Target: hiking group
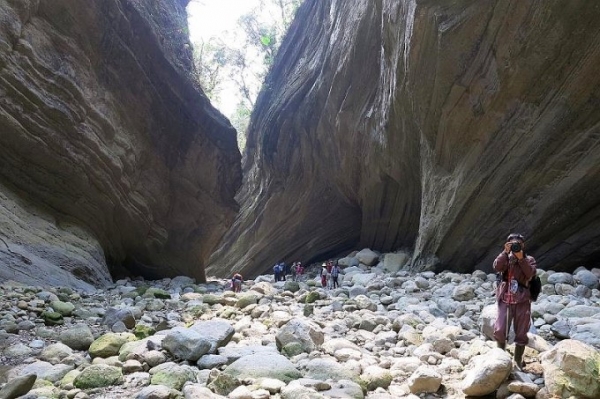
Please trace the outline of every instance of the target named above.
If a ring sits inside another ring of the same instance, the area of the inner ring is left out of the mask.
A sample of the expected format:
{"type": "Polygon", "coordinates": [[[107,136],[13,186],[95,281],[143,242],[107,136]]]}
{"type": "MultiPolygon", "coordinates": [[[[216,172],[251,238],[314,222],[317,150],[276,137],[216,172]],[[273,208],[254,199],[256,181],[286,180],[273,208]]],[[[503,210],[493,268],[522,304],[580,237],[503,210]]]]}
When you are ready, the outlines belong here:
{"type": "Polygon", "coordinates": [[[339,288],[339,284],[338,279],[340,270],[338,264],[331,261],[329,261],[322,264],[322,268],[320,274],[322,287],[329,289],[339,288]]]}
{"type": "Polygon", "coordinates": [[[274,280],[275,282],[282,281],[286,281],[286,276],[291,275],[293,281],[298,281],[304,273],[304,268],[301,262],[294,262],[291,266],[286,264],[285,262],[279,262],[273,266],[274,280]]]}

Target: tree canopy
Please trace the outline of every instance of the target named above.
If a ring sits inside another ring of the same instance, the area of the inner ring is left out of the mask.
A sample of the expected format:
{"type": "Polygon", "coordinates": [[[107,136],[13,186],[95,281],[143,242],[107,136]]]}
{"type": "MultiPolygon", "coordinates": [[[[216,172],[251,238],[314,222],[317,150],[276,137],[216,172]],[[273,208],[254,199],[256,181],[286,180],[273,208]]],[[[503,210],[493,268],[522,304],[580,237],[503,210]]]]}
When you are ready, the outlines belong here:
{"type": "MultiPolygon", "coordinates": [[[[239,18],[233,31],[224,31],[222,35],[213,37],[194,43],[194,59],[201,86],[213,103],[218,104],[226,100],[237,102],[234,110],[231,115],[226,115],[238,132],[238,142],[242,149],[245,145],[245,134],[254,103],[268,71],[272,64],[282,39],[293,19],[295,13],[303,0],[256,0],[256,6],[239,18]],[[228,85],[237,94],[232,98],[223,98],[228,85]]],[[[202,4],[204,0],[195,0],[202,4]]]]}

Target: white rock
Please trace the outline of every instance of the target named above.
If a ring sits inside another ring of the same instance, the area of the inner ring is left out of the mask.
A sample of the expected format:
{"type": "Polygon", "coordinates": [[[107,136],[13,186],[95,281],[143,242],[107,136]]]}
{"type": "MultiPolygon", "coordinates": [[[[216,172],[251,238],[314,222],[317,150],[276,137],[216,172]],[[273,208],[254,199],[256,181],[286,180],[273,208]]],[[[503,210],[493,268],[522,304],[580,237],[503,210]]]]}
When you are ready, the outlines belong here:
{"type": "Polygon", "coordinates": [[[441,384],[442,380],[442,376],[434,369],[428,366],[421,366],[416,370],[415,370],[408,380],[408,384],[410,389],[410,392],[414,394],[427,393],[432,393],[437,392],[441,384]]]}
{"type": "Polygon", "coordinates": [[[512,369],[512,359],[506,351],[496,348],[483,355],[478,355],[471,359],[468,366],[469,368],[462,383],[462,390],[466,395],[479,396],[487,395],[495,391],[500,385],[509,375],[512,369]]]}

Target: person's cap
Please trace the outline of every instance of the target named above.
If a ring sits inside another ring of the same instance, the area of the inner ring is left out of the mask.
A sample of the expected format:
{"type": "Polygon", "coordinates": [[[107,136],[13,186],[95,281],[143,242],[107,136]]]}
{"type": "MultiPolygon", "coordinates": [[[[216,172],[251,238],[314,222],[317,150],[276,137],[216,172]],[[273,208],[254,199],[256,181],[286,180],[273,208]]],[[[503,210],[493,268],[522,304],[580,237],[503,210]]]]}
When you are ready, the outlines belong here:
{"type": "Polygon", "coordinates": [[[519,240],[524,242],[525,241],[525,237],[521,234],[515,233],[511,233],[507,238],[507,242],[514,240],[519,240]]]}

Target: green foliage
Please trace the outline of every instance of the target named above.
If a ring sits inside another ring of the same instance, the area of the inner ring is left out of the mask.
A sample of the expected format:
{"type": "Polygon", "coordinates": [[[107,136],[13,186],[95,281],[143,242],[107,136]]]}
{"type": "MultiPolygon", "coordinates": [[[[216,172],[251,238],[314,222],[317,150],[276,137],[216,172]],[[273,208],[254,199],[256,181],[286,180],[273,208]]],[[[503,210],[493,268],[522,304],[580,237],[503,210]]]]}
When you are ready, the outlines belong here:
{"type": "Polygon", "coordinates": [[[282,39],[290,25],[297,9],[304,0],[260,0],[258,6],[252,9],[238,19],[236,30],[211,39],[206,42],[195,43],[194,60],[200,83],[207,96],[216,104],[224,99],[220,97],[226,84],[233,84],[238,91],[239,103],[231,115],[227,115],[238,132],[238,142],[242,149],[245,145],[245,133],[248,126],[250,115],[254,107],[254,102],[260,90],[267,72],[274,60],[282,39]],[[270,16],[265,19],[265,13],[270,16]]]}

